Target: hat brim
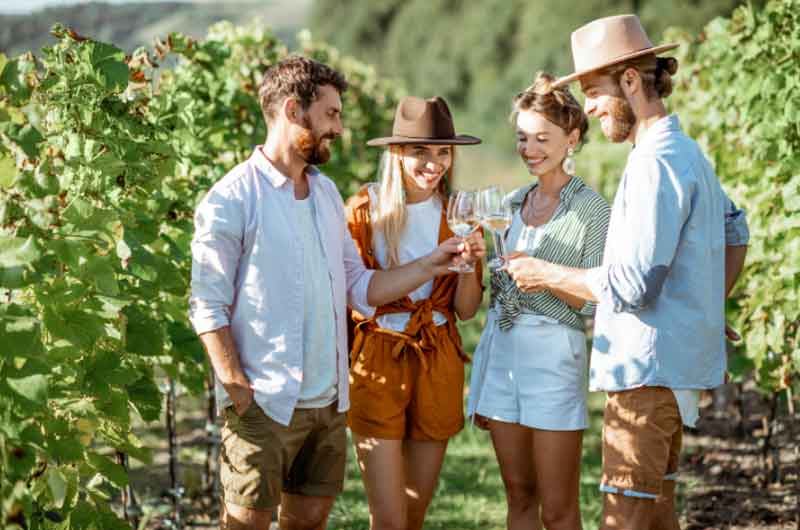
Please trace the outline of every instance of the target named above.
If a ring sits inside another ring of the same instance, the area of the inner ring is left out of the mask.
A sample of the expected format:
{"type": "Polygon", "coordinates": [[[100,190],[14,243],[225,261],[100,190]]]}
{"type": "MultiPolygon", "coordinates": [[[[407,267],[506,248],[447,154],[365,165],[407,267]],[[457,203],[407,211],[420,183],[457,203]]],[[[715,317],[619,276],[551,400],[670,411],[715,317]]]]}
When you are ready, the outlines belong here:
{"type": "Polygon", "coordinates": [[[483,141],[476,137],[469,135],[456,135],[455,137],[439,139],[416,137],[392,136],[372,139],[367,142],[367,145],[377,147],[377,146],[398,145],[423,144],[432,145],[472,145],[479,144],[483,141]]]}
{"type": "Polygon", "coordinates": [[[676,43],[670,43],[642,50],[619,57],[613,60],[596,66],[589,69],[585,69],[557,79],[552,85],[555,88],[566,85],[580,79],[580,78],[597,71],[638,57],[650,54],[658,55],[676,48],[680,45],[676,43]]]}

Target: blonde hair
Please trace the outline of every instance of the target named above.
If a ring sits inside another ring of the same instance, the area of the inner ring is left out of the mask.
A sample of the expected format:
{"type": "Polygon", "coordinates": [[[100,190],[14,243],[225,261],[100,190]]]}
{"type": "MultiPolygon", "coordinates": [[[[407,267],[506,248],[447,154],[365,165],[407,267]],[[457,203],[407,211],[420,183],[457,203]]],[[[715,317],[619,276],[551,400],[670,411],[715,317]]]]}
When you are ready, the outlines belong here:
{"type": "MultiPolygon", "coordinates": [[[[406,196],[404,180],[404,169],[402,163],[403,145],[390,145],[383,154],[379,166],[378,176],[377,203],[374,210],[373,230],[383,235],[387,249],[387,269],[400,265],[399,252],[400,239],[406,226],[407,219],[406,196]]],[[[455,161],[455,148],[451,145],[451,162],[450,167],[441,180],[434,194],[442,200],[446,198],[448,191],[448,180],[452,179],[455,161]]]]}

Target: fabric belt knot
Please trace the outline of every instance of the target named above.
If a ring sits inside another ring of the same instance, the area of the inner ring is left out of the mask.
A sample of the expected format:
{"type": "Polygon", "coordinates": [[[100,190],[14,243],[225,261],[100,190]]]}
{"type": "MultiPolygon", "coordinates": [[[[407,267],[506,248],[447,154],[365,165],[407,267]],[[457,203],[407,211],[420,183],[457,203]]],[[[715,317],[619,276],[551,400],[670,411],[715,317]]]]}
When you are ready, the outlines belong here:
{"type": "Polygon", "coordinates": [[[514,321],[518,318],[522,311],[521,307],[520,292],[513,281],[508,274],[504,272],[497,275],[495,283],[496,291],[495,302],[498,309],[497,322],[501,330],[506,331],[510,330],[514,326],[514,321]]]}

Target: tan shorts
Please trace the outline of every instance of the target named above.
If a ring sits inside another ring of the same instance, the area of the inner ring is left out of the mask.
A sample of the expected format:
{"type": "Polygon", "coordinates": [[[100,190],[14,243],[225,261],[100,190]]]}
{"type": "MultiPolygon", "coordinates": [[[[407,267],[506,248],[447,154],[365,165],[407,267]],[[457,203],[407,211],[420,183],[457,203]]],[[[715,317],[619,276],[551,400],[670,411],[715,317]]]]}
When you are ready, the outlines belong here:
{"type": "Polygon", "coordinates": [[[463,428],[464,362],[448,334],[447,325],[437,326],[437,350],[421,354],[408,345],[396,357],[391,354],[401,335],[382,331],[372,331],[367,333],[360,351],[352,353],[350,376],[351,407],[348,413],[348,423],[352,431],[361,436],[388,439],[407,439],[427,441],[444,441],[455,435],[463,428]]]}
{"type": "Polygon", "coordinates": [[[662,494],[662,486],[665,480],[674,480],[678,468],[682,439],[682,422],[676,400],[671,389],[663,387],[642,387],[618,392],[609,392],[604,413],[603,442],[603,470],[601,482],[601,491],[646,499],[655,499],[662,494]]]}
{"type": "Polygon", "coordinates": [[[220,457],[220,474],[224,502],[253,509],[273,509],[279,505],[282,492],[311,496],[335,496],[342,491],[347,450],[345,414],[337,412],[337,403],[318,409],[295,409],[289,426],[285,426],[268,417],[254,401],[240,417],[229,406],[224,412],[225,416],[220,457]]]}

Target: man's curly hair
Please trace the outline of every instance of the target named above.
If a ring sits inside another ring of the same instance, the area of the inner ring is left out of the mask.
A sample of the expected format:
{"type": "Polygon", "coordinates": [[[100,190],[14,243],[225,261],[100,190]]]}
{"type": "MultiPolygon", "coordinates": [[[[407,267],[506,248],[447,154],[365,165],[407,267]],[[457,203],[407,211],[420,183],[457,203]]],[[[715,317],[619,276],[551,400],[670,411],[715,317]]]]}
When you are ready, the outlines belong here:
{"type": "Polygon", "coordinates": [[[296,98],[300,103],[303,109],[307,109],[317,99],[319,86],[331,85],[341,94],[347,90],[348,84],[343,75],[334,69],[315,60],[300,56],[292,56],[269,67],[266,71],[258,93],[260,103],[265,121],[270,122],[276,117],[278,106],[288,97],[296,98]]]}

